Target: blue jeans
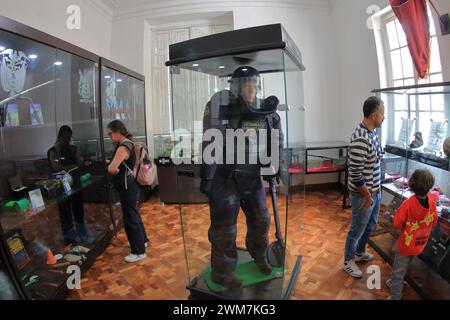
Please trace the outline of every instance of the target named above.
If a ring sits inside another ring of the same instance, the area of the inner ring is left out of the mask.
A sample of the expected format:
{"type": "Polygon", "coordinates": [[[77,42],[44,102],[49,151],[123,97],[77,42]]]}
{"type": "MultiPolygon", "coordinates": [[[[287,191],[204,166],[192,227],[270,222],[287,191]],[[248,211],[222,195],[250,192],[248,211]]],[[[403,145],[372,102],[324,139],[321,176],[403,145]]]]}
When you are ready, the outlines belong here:
{"type": "Polygon", "coordinates": [[[348,261],[354,258],[357,253],[360,254],[365,252],[368,240],[371,234],[376,228],[378,222],[378,218],[381,200],[381,192],[380,192],[373,196],[373,205],[366,209],[360,208],[363,200],[361,195],[350,194],[350,196],[352,211],[352,220],[349,232],[348,233],[345,246],[345,261],[348,261]]]}

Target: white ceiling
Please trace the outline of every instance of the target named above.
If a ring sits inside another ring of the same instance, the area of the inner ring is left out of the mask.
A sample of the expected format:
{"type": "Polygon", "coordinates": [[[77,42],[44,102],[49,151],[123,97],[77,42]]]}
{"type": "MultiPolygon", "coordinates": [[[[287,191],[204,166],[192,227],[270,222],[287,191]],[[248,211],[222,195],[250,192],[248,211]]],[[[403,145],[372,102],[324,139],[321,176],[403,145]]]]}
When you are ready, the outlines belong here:
{"type": "MultiPolygon", "coordinates": [[[[154,7],[163,8],[166,4],[168,8],[179,5],[180,1],[172,0],[88,0],[93,2],[107,10],[110,15],[114,17],[122,16],[144,11],[154,7]]],[[[324,6],[331,5],[335,0],[262,0],[258,1],[250,1],[253,3],[271,3],[276,5],[276,3],[297,4],[308,4],[312,3],[324,6]]],[[[185,4],[193,0],[185,0],[180,2],[185,4]]],[[[244,3],[249,0],[240,0],[244,3]]],[[[239,3],[239,1],[232,0],[235,3],[239,3]]],[[[193,2],[203,2],[194,0],[193,2]]]]}

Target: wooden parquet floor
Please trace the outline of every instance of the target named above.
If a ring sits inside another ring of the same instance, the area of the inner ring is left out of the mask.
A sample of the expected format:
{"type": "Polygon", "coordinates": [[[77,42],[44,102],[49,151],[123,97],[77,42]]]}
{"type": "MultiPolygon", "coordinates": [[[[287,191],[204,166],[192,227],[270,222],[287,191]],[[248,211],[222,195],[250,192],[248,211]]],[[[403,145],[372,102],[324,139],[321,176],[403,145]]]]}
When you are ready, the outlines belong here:
{"type": "MultiPolygon", "coordinates": [[[[83,277],[80,290],[72,291],[66,298],[75,300],[124,299],[140,300],[145,299],[186,299],[190,293],[185,289],[189,273],[193,277],[208,263],[210,246],[206,236],[209,223],[208,205],[192,205],[183,207],[184,234],[188,244],[186,252],[182,240],[182,230],[180,223],[179,205],[161,205],[156,195],[142,205],[141,213],[151,244],[147,252],[148,258],[136,264],[126,264],[122,258],[129,253],[126,236],[123,229],[83,277]],[[190,269],[186,270],[185,255],[190,259],[190,269]]],[[[313,300],[354,300],[385,299],[389,294],[384,282],[389,275],[391,269],[387,263],[369,247],[368,251],[375,254],[376,259],[369,264],[380,266],[382,277],[382,289],[369,290],[366,284],[368,275],[366,271],[368,264],[359,266],[365,274],[363,279],[352,279],[342,270],[343,250],[346,234],[350,221],[350,210],[341,210],[341,194],[332,190],[307,192],[305,200],[293,197],[289,201],[289,217],[288,246],[290,255],[301,254],[303,258],[301,271],[292,299],[313,300]],[[296,209],[303,200],[305,208],[303,216],[296,209]]],[[[239,219],[238,245],[243,246],[245,234],[245,217],[240,215],[239,219]]],[[[409,286],[405,284],[404,299],[420,299],[409,286]]],[[[279,197],[279,205],[281,220],[285,220],[286,198],[279,197]]],[[[273,240],[274,229],[272,220],[271,236],[273,240]]]]}

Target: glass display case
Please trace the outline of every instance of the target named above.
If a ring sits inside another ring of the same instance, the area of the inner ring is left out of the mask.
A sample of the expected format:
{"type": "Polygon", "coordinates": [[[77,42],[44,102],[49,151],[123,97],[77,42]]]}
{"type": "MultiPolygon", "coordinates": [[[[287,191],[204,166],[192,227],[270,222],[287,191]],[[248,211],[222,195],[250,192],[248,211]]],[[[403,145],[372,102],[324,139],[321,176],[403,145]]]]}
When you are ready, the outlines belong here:
{"type": "MultiPolygon", "coordinates": [[[[105,163],[105,146],[102,128],[101,111],[100,76],[100,57],[73,45],[4,17],[0,16],[0,239],[1,258],[0,272],[4,272],[6,266],[14,284],[19,287],[19,298],[32,299],[61,299],[67,291],[68,270],[78,270],[83,274],[109,243],[115,231],[111,207],[111,186],[108,182],[105,163]]],[[[125,114],[124,119],[137,140],[145,138],[144,93],[143,77],[126,77],[114,72],[110,75],[118,81],[122,79],[125,87],[117,86],[119,115],[125,114]]],[[[121,70],[112,63],[114,70],[121,70]]]]}
{"type": "Polygon", "coordinates": [[[106,128],[109,123],[114,120],[121,120],[132,135],[134,141],[147,143],[146,133],[145,94],[144,80],[142,76],[102,58],[101,61],[102,65],[101,82],[102,106],[102,114],[103,130],[105,142],[105,150],[107,158],[113,156],[114,146],[106,133],[106,128]]]}
{"type": "Polygon", "coordinates": [[[449,164],[450,146],[450,128],[447,123],[450,116],[450,82],[437,84],[375,90],[373,92],[385,102],[386,119],[383,125],[382,138],[385,152],[382,164],[382,204],[379,217],[379,226],[370,239],[370,243],[389,263],[393,262],[396,248],[397,232],[393,227],[393,217],[403,201],[412,195],[408,187],[408,179],[415,170],[423,168],[430,170],[436,179],[434,188],[430,195],[436,202],[438,207],[439,221],[426,248],[421,255],[414,259],[407,276],[407,280],[418,292],[423,298],[434,299],[450,299],[450,218],[449,214],[450,206],[450,168],[449,164]]]}
{"type": "MultiPolygon", "coordinates": [[[[347,183],[347,155],[348,143],[341,141],[325,141],[323,142],[307,142],[305,152],[306,174],[316,174],[337,173],[337,185],[342,189],[343,197],[343,209],[351,207],[347,203],[348,196],[347,183]],[[343,184],[345,187],[342,188],[343,184]]],[[[289,170],[294,174],[304,169],[294,164],[289,170]]]]}
{"type": "Polygon", "coordinates": [[[156,154],[168,156],[176,169],[174,186],[180,200],[194,190],[208,195],[204,202],[196,204],[180,201],[180,211],[190,294],[190,299],[288,299],[296,283],[301,263],[298,239],[301,229],[304,194],[304,172],[294,177],[289,170],[296,156],[301,155],[296,161],[297,166],[305,167],[304,107],[303,102],[303,65],[300,51],[280,24],[276,24],[217,34],[171,45],[169,49],[170,60],[165,64],[170,67],[173,123],[174,132],[170,135],[155,137],[156,154]],[[271,183],[262,182],[262,176],[271,183]]]}
{"type": "Polygon", "coordinates": [[[112,233],[109,203],[92,196],[99,194],[105,181],[105,173],[100,146],[98,109],[97,104],[98,63],[94,61],[0,29],[1,45],[6,48],[1,52],[0,127],[0,165],[1,169],[0,188],[1,199],[0,220],[6,243],[27,296],[33,299],[53,299],[66,290],[67,267],[74,264],[84,270],[110,240],[112,233]]]}
{"type": "Polygon", "coordinates": [[[157,172],[159,184],[159,195],[161,203],[182,203],[186,204],[195,203],[206,203],[207,199],[200,191],[200,181],[199,176],[200,170],[200,166],[194,161],[198,154],[193,145],[194,140],[193,135],[182,132],[175,132],[171,134],[154,135],[153,139],[155,162],[158,168],[157,172]],[[174,191],[177,187],[177,176],[183,185],[184,192],[180,194],[174,191]],[[183,148],[186,144],[190,144],[191,148],[183,148]]]}
{"type": "MultiPolygon", "coordinates": [[[[143,76],[132,71],[109,60],[101,58],[101,68],[100,80],[102,128],[102,133],[104,144],[105,157],[110,160],[114,157],[115,145],[111,140],[107,133],[107,127],[110,122],[114,120],[119,120],[124,123],[129,133],[133,134],[132,138],[134,142],[144,142],[147,146],[145,102],[145,80],[143,76]]],[[[119,204],[119,197],[110,180],[109,197],[111,197],[114,223],[116,227],[122,226],[122,212],[119,204]]],[[[146,188],[142,194],[142,198],[146,197],[148,193],[146,188]]],[[[112,178],[108,176],[109,180],[112,178]]]]}

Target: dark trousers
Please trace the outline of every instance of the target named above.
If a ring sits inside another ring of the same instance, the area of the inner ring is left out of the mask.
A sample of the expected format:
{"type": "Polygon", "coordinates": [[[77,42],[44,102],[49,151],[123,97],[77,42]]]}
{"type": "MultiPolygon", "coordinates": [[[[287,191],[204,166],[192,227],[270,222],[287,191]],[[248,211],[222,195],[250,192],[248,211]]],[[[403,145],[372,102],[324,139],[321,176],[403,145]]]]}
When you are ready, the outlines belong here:
{"type": "Polygon", "coordinates": [[[237,220],[240,208],[245,212],[247,226],[246,245],[247,249],[253,258],[257,261],[265,258],[265,252],[268,245],[268,233],[270,225],[270,216],[266,204],[266,195],[260,177],[252,178],[231,178],[215,175],[211,192],[209,198],[211,223],[208,234],[209,240],[212,246],[211,255],[211,267],[213,273],[219,275],[232,273],[235,269],[238,261],[236,242],[237,230],[237,220]]]}
{"type": "Polygon", "coordinates": [[[145,254],[145,244],[148,240],[146,233],[140,214],[138,206],[141,191],[141,187],[136,182],[128,183],[128,190],[119,190],[120,201],[122,206],[124,226],[127,237],[130,244],[132,254],[145,254]]]}
{"type": "Polygon", "coordinates": [[[84,216],[83,197],[81,191],[80,193],[75,194],[68,199],[58,204],[59,209],[60,221],[62,229],[64,240],[65,245],[73,244],[77,242],[77,236],[79,236],[80,240],[85,241],[87,237],[87,234],[84,221],[84,216]]]}

